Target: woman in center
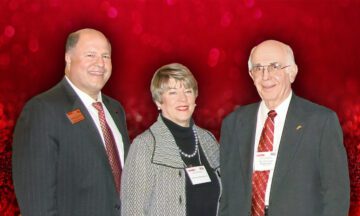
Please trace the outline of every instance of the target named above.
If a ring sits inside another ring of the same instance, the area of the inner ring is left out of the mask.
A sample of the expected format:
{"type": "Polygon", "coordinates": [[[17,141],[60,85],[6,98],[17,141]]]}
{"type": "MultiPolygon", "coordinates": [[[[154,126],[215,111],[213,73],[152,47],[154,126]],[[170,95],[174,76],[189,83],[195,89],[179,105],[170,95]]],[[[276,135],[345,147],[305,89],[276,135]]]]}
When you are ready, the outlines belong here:
{"type": "Polygon", "coordinates": [[[219,172],[219,147],[215,138],[210,132],[199,127],[193,122],[192,115],[196,106],[195,101],[198,94],[198,88],[196,80],[188,68],[178,63],[173,63],[161,67],[155,73],[152,79],[150,88],[153,100],[160,111],[157,121],[144,132],[135,138],[131,146],[123,169],[121,194],[122,206],[122,216],[139,216],[143,215],[160,216],[216,216],[218,212],[221,187],[219,172]]]}

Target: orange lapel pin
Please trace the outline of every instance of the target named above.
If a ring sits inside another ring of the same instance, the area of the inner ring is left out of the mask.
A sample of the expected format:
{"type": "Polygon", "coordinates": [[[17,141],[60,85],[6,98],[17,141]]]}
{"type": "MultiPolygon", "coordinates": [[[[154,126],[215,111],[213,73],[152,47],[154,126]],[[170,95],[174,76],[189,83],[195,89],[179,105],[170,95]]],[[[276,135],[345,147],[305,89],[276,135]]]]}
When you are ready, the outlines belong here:
{"type": "Polygon", "coordinates": [[[68,118],[72,124],[75,124],[85,119],[85,118],[81,111],[79,110],[81,109],[75,109],[75,110],[68,112],[66,113],[68,114],[66,114],[68,118]]]}

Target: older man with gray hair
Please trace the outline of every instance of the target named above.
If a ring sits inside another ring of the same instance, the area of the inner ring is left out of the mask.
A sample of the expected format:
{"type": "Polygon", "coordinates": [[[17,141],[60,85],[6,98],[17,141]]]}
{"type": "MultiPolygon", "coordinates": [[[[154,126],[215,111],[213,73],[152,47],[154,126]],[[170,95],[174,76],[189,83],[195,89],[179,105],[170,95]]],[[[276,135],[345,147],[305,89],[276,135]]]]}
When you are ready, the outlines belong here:
{"type": "Polygon", "coordinates": [[[348,213],[350,194],[349,178],[346,153],[343,143],[343,134],[336,113],[329,109],[296,96],[292,90],[291,85],[295,80],[298,70],[294,57],[293,52],[289,46],[281,42],[273,40],[268,40],[261,43],[252,49],[249,59],[249,74],[262,100],[260,102],[240,107],[225,118],[222,124],[221,135],[220,156],[223,190],[221,202],[221,216],[331,216],[346,216],[348,213]]]}

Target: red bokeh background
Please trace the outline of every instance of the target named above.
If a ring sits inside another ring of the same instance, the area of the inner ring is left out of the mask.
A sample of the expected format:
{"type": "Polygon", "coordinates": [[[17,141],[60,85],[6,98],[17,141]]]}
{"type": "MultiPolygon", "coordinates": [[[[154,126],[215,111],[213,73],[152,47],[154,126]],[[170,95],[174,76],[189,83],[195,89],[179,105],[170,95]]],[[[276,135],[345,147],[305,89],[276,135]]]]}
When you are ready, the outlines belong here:
{"type": "Polygon", "coordinates": [[[132,138],[141,132],[155,120],[157,112],[151,100],[149,85],[152,74],[161,65],[172,62],[180,62],[189,67],[199,82],[199,94],[194,118],[199,125],[210,130],[218,136],[221,122],[224,116],[238,106],[259,100],[255,89],[247,72],[247,58],[252,47],[263,40],[271,38],[285,42],[293,48],[299,69],[299,74],[293,87],[296,94],[331,108],[337,112],[344,131],[344,142],[348,153],[351,184],[351,216],[360,215],[360,99],[359,90],[360,78],[359,74],[360,48],[359,36],[360,0],[169,0],[47,0],[0,0],[0,215],[19,215],[11,179],[11,146],[13,129],[17,118],[25,102],[33,96],[51,87],[63,77],[64,61],[64,45],[68,33],[84,27],[95,28],[105,33],[112,43],[113,53],[113,76],[103,91],[122,102],[127,113],[128,129],[132,138]]]}

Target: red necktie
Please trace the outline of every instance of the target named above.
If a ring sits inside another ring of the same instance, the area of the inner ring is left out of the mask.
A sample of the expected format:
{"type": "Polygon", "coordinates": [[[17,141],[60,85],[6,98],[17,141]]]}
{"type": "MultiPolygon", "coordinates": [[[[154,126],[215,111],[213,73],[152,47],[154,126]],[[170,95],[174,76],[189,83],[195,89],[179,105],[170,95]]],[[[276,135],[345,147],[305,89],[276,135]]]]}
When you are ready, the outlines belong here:
{"type": "Polygon", "coordinates": [[[102,104],[101,102],[96,102],[92,104],[98,111],[98,114],[101,127],[104,138],[106,151],[111,168],[115,183],[116,189],[118,193],[120,192],[121,172],[122,172],[121,167],[120,160],[115,140],[110,128],[106,120],[105,115],[102,104]]]}
{"type": "MultiPolygon", "coordinates": [[[[265,212],[265,193],[270,171],[254,171],[252,178],[252,189],[253,187],[252,196],[252,216],[264,216],[265,212]]],[[[258,147],[258,152],[267,152],[273,150],[274,128],[274,119],[277,114],[274,110],[269,111],[269,112],[262,131],[258,147]]]]}

